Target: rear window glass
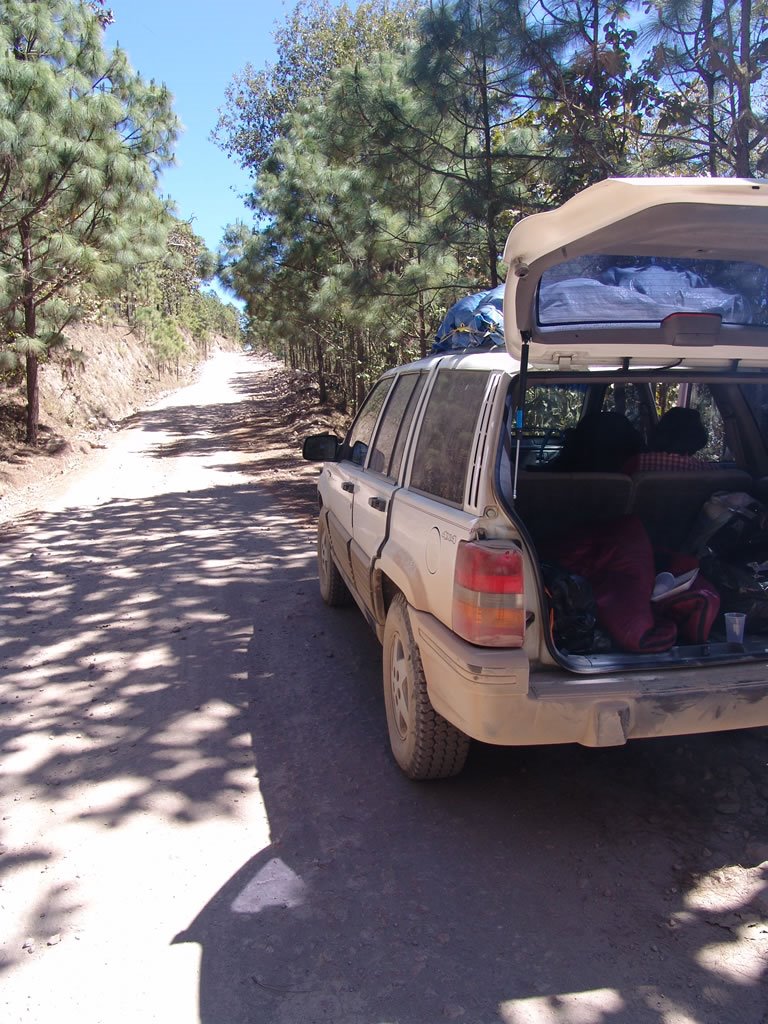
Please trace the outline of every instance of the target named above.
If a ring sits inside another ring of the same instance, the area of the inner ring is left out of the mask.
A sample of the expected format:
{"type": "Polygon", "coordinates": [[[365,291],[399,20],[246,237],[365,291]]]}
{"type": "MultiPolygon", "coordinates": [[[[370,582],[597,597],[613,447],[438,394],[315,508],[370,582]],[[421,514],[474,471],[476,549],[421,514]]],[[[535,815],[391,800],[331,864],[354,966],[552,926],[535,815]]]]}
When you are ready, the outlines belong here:
{"type": "Polygon", "coordinates": [[[687,406],[698,411],[708,439],[706,445],[696,452],[696,457],[708,462],[733,462],[733,456],[726,443],[724,421],[710,389],[706,384],[691,384],[688,398],[687,406]]]}
{"type": "MultiPolygon", "coordinates": [[[[620,381],[607,384],[534,384],[526,390],[525,426],[522,437],[521,454],[526,467],[543,468],[559,455],[568,436],[588,412],[604,412],[617,413],[626,419],[637,435],[643,450],[683,452],[694,456],[701,464],[733,463],[733,455],[728,447],[724,422],[714,394],[707,384],[696,382],[675,382],[639,383],[620,381]],[[658,421],[669,411],[678,407],[695,410],[701,425],[692,429],[690,419],[685,420],[687,427],[667,427],[664,436],[669,443],[671,430],[678,433],[672,440],[677,446],[668,448],[656,447],[659,437],[656,433],[658,421]],[[694,440],[681,435],[692,430],[697,431],[694,440]]],[[[755,396],[762,422],[768,430],[768,385],[764,393],[755,396]]],[[[656,461],[642,468],[667,468],[656,461]]],[[[597,460],[591,468],[598,469],[597,460]]]]}
{"type": "Polygon", "coordinates": [[[607,387],[601,408],[606,411],[614,411],[624,415],[639,433],[644,442],[648,441],[654,420],[654,415],[652,409],[652,398],[649,386],[623,382],[618,382],[607,387]]]}
{"type": "Polygon", "coordinates": [[[576,324],[658,323],[670,314],[682,312],[718,314],[726,324],[768,326],[768,268],[756,264],[732,261],[588,255],[553,266],[542,275],[537,298],[537,317],[539,325],[552,327],[576,324]]]}
{"type": "Polygon", "coordinates": [[[488,373],[474,371],[444,371],[439,373],[431,393],[419,433],[410,480],[411,487],[456,504],[463,503],[465,481],[475,427],[488,380],[488,373]]]}
{"type": "Polygon", "coordinates": [[[540,384],[536,383],[526,389],[524,428],[522,432],[521,457],[524,465],[542,467],[559,453],[567,431],[575,427],[581,418],[589,387],[584,384],[540,384]]]}

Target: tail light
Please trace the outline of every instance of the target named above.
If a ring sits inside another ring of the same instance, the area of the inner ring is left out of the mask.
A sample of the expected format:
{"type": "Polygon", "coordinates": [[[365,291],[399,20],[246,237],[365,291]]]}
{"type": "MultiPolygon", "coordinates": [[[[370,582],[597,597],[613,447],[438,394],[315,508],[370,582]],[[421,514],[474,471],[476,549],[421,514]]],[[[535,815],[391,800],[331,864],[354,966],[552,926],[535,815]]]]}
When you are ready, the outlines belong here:
{"type": "Polygon", "coordinates": [[[453,589],[453,630],[469,642],[483,646],[502,647],[519,647],[523,645],[525,630],[525,612],[522,551],[513,544],[502,540],[459,542],[453,589]]]}

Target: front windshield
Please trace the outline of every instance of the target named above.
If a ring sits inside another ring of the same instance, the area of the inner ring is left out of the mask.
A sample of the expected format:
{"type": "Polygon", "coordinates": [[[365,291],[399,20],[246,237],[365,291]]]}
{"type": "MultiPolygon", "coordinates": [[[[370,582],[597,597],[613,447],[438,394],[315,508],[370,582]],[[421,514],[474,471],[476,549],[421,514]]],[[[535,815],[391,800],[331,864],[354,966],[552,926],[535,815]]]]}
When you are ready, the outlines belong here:
{"type": "Polygon", "coordinates": [[[602,255],[587,255],[557,265],[544,272],[540,281],[537,300],[537,319],[542,328],[579,324],[659,323],[673,313],[705,313],[719,315],[724,324],[768,326],[768,268],[757,264],[733,261],[602,255]]]}

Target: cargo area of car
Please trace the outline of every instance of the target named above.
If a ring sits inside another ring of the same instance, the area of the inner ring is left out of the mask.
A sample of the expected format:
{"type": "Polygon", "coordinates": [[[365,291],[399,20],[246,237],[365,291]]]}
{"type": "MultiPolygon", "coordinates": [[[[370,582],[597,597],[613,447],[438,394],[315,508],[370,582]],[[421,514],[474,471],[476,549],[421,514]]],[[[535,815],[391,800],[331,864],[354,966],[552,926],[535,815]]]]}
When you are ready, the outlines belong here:
{"type": "MultiPolygon", "coordinates": [[[[755,546],[755,561],[754,585],[749,595],[739,594],[736,586],[718,590],[718,581],[709,582],[704,575],[707,565],[712,565],[712,554],[696,532],[701,530],[702,513],[714,495],[739,495],[744,502],[752,498],[755,509],[763,508],[768,494],[768,484],[757,461],[748,469],[738,465],[724,446],[728,460],[683,472],[656,470],[636,472],[566,471],[553,468],[562,439],[547,431],[530,430],[518,448],[510,425],[511,442],[505,445],[499,463],[499,481],[505,502],[524,527],[522,534],[531,548],[532,559],[541,575],[541,590],[547,603],[549,648],[560,664],[576,674],[594,674],[670,667],[691,668],[764,659],[768,654],[768,523],[763,523],[765,543],[755,546]],[[710,603],[720,601],[716,615],[697,631],[681,627],[673,642],[658,643],[646,652],[638,641],[624,642],[601,621],[606,599],[588,608],[579,583],[574,583],[574,616],[593,614],[597,619],[593,642],[587,636],[558,635],[558,615],[572,578],[581,576],[562,556],[571,542],[580,543],[585,538],[616,538],[617,584],[606,615],[646,616],[660,623],[670,602],[654,600],[648,592],[648,570],[644,564],[638,584],[643,594],[631,592],[638,559],[653,559],[653,576],[668,567],[681,566],[692,570],[680,578],[686,584],[694,568],[693,590],[708,590],[710,603]],[[737,643],[726,635],[725,612],[747,610],[743,641],[737,643]],[[653,552],[627,556],[624,545],[631,545],[639,531],[653,552]],[[763,588],[766,613],[751,614],[763,588]],[[629,539],[625,540],[625,524],[629,524],[629,539]]],[[[742,462],[749,456],[748,446],[739,446],[742,462]]],[[[729,416],[740,412],[729,407],[729,416]]]]}

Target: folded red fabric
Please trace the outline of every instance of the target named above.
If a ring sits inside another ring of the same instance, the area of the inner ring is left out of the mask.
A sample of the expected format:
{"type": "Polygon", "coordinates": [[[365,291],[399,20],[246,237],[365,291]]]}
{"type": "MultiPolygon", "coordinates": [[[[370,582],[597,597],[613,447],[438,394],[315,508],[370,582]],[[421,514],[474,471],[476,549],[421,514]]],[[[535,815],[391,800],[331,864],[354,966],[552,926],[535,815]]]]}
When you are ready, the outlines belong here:
{"type": "Polygon", "coordinates": [[[698,567],[698,560],[694,556],[672,552],[661,553],[657,559],[643,524],[637,516],[627,516],[596,526],[584,527],[570,533],[555,544],[547,556],[569,571],[587,579],[592,587],[600,626],[607,631],[615,645],[626,652],[657,653],[670,649],[679,639],[689,643],[705,643],[720,608],[720,597],[714,586],[699,573],[688,590],[653,603],[651,599],[657,571],[657,560],[663,563],[660,567],[676,576],[698,567]]]}
{"type": "Polygon", "coordinates": [[[584,576],[592,587],[597,608],[598,621],[619,648],[632,652],[655,653],[667,650],[677,641],[677,627],[670,617],[656,618],[651,600],[656,574],[654,553],[645,529],[637,516],[624,516],[612,521],[578,529],[554,545],[551,557],[571,572],[584,576]]]}

